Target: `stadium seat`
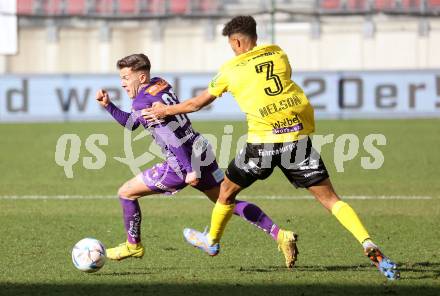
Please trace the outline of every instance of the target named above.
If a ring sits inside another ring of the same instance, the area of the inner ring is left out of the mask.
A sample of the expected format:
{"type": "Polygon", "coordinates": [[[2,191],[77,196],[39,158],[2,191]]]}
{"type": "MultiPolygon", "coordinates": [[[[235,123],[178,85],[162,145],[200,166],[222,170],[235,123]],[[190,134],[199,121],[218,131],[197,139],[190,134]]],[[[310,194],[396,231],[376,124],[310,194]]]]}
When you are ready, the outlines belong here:
{"type": "Polygon", "coordinates": [[[114,12],[113,1],[114,0],[95,0],[95,6],[93,10],[95,12],[99,14],[111,14],[114,12]]]}
{"type": "Polygon", "coordinates": [[[421,0],[402,0],[402,8],[405,10],[418,10],[420,8],[421,0]]]}
{"type": "Polygon", "coordinates": [[[171,14],[184,14],[190,11],[190,4],[191,4],[189,0],[170,0],[170,7],[169,12],[170,10],[171,14]]]}
{"type": "Polygon", "coordinates": [[[354,10],[365,10],[368,8],[367,3],[368,5],[367,0],[348,0],[347,3],[347,8],[349,11],[354,10]]]}
{"type": "MultiPolygon", "coordinates": [[[[249,0],[155,0],[54,0],[17,0],[17,13],[23,15],[30,15],[38,13],[45,13],[51,15],[58,15],[62,14],[73,15],[83,15],[87,13],[86,9],[91,9],[91,13],[106,14],[111,14],[116,12],[125,15],[134,15],[146,12],[152,14],[163,14],[167,13],[177,15],[181,15],[193,12],[196,13],[215,13],[220,9],[226,9],[235,5],[242,11],[244,6],[250,4],[249,0]],[[92,7],[87,7],[89,2],[92,7]]],[[[372,4],[375,11],[388,11],[395,10],[399,12],[417,12],[422,8],[422,4],[426,3],[426,9],[438,12],[440,9],[440,0],[330,0],[319,0],[319,7],[321,11],[338,12],[360,12],[370,10],[370,3],[372,4]]],[[[285,0],[279,3],[280,7],[291,5],[297,5],[304,2],[297,2],[293,0],[285,0]]]]}
{"type": "Polygon", "coordinates": [[[330,10],[341,9],[341,1],[339,0],[321,0],[320,3],[320,8],[326,10],[330,10]]]}
{"type": "Polygon", "coordinates": [[[165,14],[166,10],[166,1],[164,0],[149,0],[148,3],[147,11],[152,14],[165,14]]]}
{"type": "Polygon", "coordinates": [[[33,0],[18,0],[17,3],[17,10],[18,14],[27,15],[33,14],[33,0]]]}
{"type": "Polygon", "coordinates": [[[140,10],[138,6],[140,1],[141,0],[119,0],[118,3],[118,11],[122,14],[137,14],[140,10]]]}
{"type": "Polygon", "coordinates": [[[433,10],[438,11],[440,10],[440,0],[428,0],[427,4],[428,8],[429,9],[433,10]]]}
{"type": "Polygon", "coordinates": [[[190,0],[149,0],[148,3],[148,11],[153,14],[163,14],[168,13],[176,15],[177,14],[185,14],[190,11],[191,7],[190,8],[191,2],[190,0]]]}
{"type": "Polygon", "coordinates": [[[433,7],[440,6],[440,0],[428,0],[428,6],[433,7]]]}
{"type": "Polygon", "coordinates": [[[395,0],[376,0],[374,4],[375,6],[374,8],[379,11],[384,10],[388,10],[396,6],[395,0]]]}
{"type": "Polygon", "coordinates": [[[67,8],[66,10],[67,14],[72,15],[80,15],[85,14],[86,8],[86,0],[66,0],[67,4],[67,8]]]}
{"type": "Polygon", "coordinates": [[[218,11],[219,7],[219,0],[202,0],[199,2],[199,6],[197,8],[198,11],[205,13],[214,13],[218,11]]]}
{"type": "Polygon", "coordinates": [[[64,0],[47,0],[46,2],[45,0],[44,11],[45,13],[55,15],[53,14],[58,15],[63,14],[62,7],[62,1],[64,0]]]}

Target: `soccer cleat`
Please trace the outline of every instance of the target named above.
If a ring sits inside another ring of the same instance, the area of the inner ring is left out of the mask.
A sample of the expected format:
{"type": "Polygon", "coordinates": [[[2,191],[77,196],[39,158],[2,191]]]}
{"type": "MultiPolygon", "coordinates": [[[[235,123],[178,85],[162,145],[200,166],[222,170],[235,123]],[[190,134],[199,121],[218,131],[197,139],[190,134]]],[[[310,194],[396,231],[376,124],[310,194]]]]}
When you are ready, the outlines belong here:
{"type": "Polygon", "coordinates": [[[296,243],[297,243],[297,234],[296,234],[291,231],[284,230],[280,229],[277,236],[278,249],[283,252],[285,259],[285,263],[287,268],[293,268],[294,265],[298,255],[299,254],[296,243]]]}
{"type": "Polygon", "coordinates": [[[122,243],[116,247],[112,248],[106,250],[106,257],[112,260],[122,260],[130,257],[137,258],[142,258],[144,254],[144,248],[142,244],[140,243],[136,244],[132,244],[127,242],[123,242],[125,243],[122,243]]]}
{"type": "Polygon", "coordinates": [[[391,280],[399,279],[400,277],[400,272],[397,268],[397,264],[391,261],[391,259],[387,257],[376,247],[370,247],[365,249],[365,254],[384,276],[391,280]]]}
{"type": "Polygon", "coordinates": [[[205,252],[209,255],[211,256],[215,256],[219,253],[220,249],[220,247],[219,243],[215,243],[213,244],[208,236],[207,228],[203,233],[193,229],[187,228],[183,229],[183,234],[187,242],[193,246],[205,252]]]}

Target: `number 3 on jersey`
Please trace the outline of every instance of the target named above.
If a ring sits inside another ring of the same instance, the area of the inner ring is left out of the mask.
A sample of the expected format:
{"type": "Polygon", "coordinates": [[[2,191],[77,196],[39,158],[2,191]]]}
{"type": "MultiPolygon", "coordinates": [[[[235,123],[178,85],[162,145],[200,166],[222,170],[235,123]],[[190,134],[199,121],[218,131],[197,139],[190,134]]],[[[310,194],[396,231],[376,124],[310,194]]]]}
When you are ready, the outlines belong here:
{"type": "Polygon", "coordinates": [[[266,61],[268,62],[261,63],[256,65],[255,68],[257,73],[263,73],[264,69],[266,72],[266,80],[268,81],[272,79],[275,84],[276,88],[277,89],[273,90],[269,87],[264,88],[265,93],[270,96],[274,96],[278,95],[283,92],[283,87],[280,79],[278,75],[274,74],[273,75],[273,70],[274,66],[273,61],[266,61]]]}

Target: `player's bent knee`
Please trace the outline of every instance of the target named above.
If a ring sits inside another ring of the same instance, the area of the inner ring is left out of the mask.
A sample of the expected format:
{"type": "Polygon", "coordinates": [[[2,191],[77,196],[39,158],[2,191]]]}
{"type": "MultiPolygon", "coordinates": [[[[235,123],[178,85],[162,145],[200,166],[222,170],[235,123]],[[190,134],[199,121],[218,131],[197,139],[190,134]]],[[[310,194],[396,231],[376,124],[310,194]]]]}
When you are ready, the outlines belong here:
{"type": "Polygon", "coordinates": [[[235,203],[235,196],[227,195],[229,194],[223,193],[225,194],[220,194],[218,199],[217,201],[222,204],[231,204],[235,203]]]}
{"type": "Polygon", "coordinates": [[[223,204],[231,204],[235,202],[235,198],[237,194],[241,191],[241,187],[238,185],[234,183],[227,178],[225,178],[221,185],[218,201],[223,204]]]}
{"type": "Polygon", "coordinates": [[[126,199],[136,199],[140,196],[128,188],[127,183],[123,184],[118,190],[118,196],[119,196],[126,199]]]}

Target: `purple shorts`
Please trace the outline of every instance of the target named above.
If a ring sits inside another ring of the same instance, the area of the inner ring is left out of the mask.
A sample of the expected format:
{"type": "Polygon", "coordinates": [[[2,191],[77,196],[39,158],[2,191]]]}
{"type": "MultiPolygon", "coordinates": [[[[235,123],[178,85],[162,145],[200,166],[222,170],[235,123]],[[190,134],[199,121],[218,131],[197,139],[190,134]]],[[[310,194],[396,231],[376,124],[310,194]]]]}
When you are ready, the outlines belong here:
{"type": "MultiPolygon", "coordinates": [[[[189,184],[185,183],[186,172],[176,171],[165,161],[165,162],[157,164],[150,168],[142,172],[141,176],[147,187],[156,192],[167,194],[175,194],[189,184]]],[[[201,168],[201,177],[199,183],[193,187],[200,191],[204,191],[220,185],[224,178],[224,174],[216,162],[214,162],[208,166],[201,168]]]]}

